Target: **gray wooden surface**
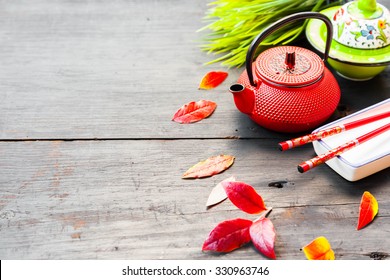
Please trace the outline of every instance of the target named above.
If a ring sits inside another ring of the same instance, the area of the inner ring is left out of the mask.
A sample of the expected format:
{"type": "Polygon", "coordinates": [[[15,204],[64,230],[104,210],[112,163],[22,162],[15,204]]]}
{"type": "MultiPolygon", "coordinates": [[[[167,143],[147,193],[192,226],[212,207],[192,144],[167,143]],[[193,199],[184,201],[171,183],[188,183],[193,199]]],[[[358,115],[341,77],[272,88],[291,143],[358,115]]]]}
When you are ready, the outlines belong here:
{"type": "MultiPolygon", "coordinates": [[[[277,234],[275,247],[277,259],[306,259],[300,248],[319,235],[327,236],[338,259],[387,259],[390,253],[390,169],[383,171],[357,182],[348,182],[324,165],[303,175],[296,171],[296,163],[314,156],[311,145],[285,153],[278,152],[275,144],[292,136],[265,130],[237,111],[227,87],[236,80],[242,69],[227,69],[217,65],[203,66],[213,57],[200,51],[199,46],[202,34],[194,32],[204,25],[202,18],[207,8],[207,0],[60,1],[42,0],[0,1],[0,259],[264,259],[251,245],[227,254],[218,255],[202,252],[201,247],[209,232],[221,221],[239,217],[251,219],[256,218],[238,210],[228,201],[208,210],[205,204],[211,189],[220,181],[232,175],[253,186],[273,209],[269,217],[273,221],[277,234]],[[199,180],[181,180],[182,173],[197,162],[217,154],[230,154],[236,157],[234,165],[222,174],[199,180]],[[219,104],[211,118],[190,125],[181,125],[171,121],[173,114],[184,103],[208,98],[219,104]],[[366,190],[374,194],[379,203],[379,214],[370,226],[360,231],[355,230],[361,194],[366,190]],[[198,84],[203,75],[212,70],[229,71],[229,77],[221,86],[210,91],[198,91],[198,84]],[[283,188],[268,187],[269,182],[287,181],[283,188]]],[[[357,83],[337,77],[343,92],[340,109],[332,118],[351,113],[390,97],[390,68],[370,81],[357,83]]],[[[381,1],[390,7],[390,1],[381,1]]]]}

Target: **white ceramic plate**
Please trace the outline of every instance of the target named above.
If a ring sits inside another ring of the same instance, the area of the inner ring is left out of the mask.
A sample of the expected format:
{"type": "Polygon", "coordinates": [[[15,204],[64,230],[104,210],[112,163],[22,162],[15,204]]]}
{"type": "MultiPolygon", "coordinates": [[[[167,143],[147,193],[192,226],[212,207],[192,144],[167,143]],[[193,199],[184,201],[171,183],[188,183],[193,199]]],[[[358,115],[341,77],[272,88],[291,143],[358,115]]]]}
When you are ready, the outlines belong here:
{"type": "MultiPolygon", "coordinates": [[[[326,162],[333,170],[349,181],[356,181],[382,170],[390,167],[390,131],[387,131],[372,139],[326,162]]],[[[360,136],[384,125],[390,122],[390,117],[384,119],[347,131],[313,142],[314,151],[318,154],[322,154],[360,136]]],[[[336,121],[316,129],[315,131],[322,130],[372,115],[384,112],[390,111],[390,98],[374,105],[336,121]]]]}

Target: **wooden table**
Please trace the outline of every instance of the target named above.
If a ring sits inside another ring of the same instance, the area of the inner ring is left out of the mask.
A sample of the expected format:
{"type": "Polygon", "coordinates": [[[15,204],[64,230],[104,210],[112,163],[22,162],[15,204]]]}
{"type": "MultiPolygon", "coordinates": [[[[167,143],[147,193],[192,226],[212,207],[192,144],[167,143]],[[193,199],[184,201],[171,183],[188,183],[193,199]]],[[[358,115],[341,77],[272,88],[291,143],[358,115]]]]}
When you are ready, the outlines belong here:
{"type": "MultiPolygon", "coordinates": [[[[236,110],[228,86],[236,80],[242,69],[227,69],[217,65],[203,66],[214,57],[199,50],[202,34],[195,31],[204,25],[202,19],[209,1],[171,0],[96,1],[2,0],[0,7],[0,259],[264,259],[250,244],[228,254],[218,255],[202,252],[201,247],[208,234],[219,222],[240,217],[251,219],[256,218],[239,210],[228,201],[208,210],[205,204],[211,189],[220,181],[232,175],[253,186],[273,210],[270,215],[277,233],[275,247],[277,259],[306,259],[300,248],[322,234],[329,240],[338,259],[387,259],[390,253],[390,169],[385,170],[357,182],[346,181],[325,165],[302,175],[296,171],[296,164],[314,156],[311,144],[285,153],[278,152],[276,144],[292,135],[267,131],[236,110]],[[189,167],[212,155],[228,154],[236,156],[235,164],[223,173],[201,180],[182,180],[181,176],[189,167]],[[171,121],[173,115],[184,103],[202,99],[214,100],[219,106],[211,117],[195,124],[183,125],[171,121]],[[358,232],[356,227],[361,195],[366,190],[374,194],[379,203],[379,214],[372,224],[358,232]],[[198,91],[198,84],[203,75],[212,70],[229,71],[229,78],[219,87],[209,91],[198,91]],[[283,188],[269,187],[269,182],[286,181],[283,188]]],[[[335,117],[352,113],[390,97],[390,68],[368,82],[353,82],[337,77],[342,91],[341,105],[335,117]]],[[[381,1],[390,7],[390,1],[381,1]]]]}

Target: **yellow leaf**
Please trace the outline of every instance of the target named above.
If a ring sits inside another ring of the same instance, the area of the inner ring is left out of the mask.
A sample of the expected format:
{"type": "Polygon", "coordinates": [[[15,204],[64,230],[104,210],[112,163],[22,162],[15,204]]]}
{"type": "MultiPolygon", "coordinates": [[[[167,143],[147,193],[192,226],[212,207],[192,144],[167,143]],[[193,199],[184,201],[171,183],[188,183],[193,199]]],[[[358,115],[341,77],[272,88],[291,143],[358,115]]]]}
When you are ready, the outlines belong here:
{"type": "Polygon", "coordinates": [[[188,178],[200,178],[212,176],[221,172],[229,168],[233,164],[235,157],[230,155],[217,155],[219,156],[214,156],[207,159],[198,163],[190,168],[184,173],[182,177],[183,179],[188,178]]]}
{"type": "Polygon", "coordinates": [[[335,258],[334,252],[331,248],[330,244],[326,238],[322,236],[320,236],[312,241],[312,242],[302,248],[308,260],[334,260],[335,258]]]}

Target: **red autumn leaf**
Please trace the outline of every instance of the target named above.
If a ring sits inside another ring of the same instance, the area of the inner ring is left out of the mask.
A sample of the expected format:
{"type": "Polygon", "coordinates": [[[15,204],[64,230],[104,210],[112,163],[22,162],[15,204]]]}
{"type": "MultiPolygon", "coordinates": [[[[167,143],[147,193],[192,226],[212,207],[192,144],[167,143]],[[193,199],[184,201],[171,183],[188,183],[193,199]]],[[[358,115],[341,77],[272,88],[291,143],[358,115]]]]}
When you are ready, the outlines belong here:
{"type": "Polygon", "coordinates": [[[208,117],[209,116],[213,113],[217,105],[215,102],[206,100],[201,100],[197,102],[190,102],[182,106],[175,114],[172,120],[176,122],[184,124],[196,122],[208,117]]]}
{"type": "Polygon", "coordinates": [[[225,252],[229,252],[238,248],[251,241],[249,230],[250,226],[252,225],[252,221],[238,218],[238,219],[224,221],[217,225],[210,233],[208,237],[205,241],[202,247],[203,251],[225,252]]]}
{"type": "Polygon", "coordinates": [[[243,182],[222,182],[227,195],[233,204],[243,211],[252,214],[256,214],[266,210],[266,208],[262,198],[255,190],[253,187],[243,182]]]}
{"type": "Polygon", "coordinates": [[[206,206],[209,207],[219,203],[226,199],[227,199],[227,197],[226,193],[222,184],[222,182],[235,181],[236,181],[236,178],[233,176],[230,177],[217,184],[212,190],[210,194],[206,203],[206,206]]]}
{"type": "Polygon", "coordinates": [[[274,248],[275,236],[276,236],[273,224],[268,218],[263,218],[258,220],[254,221],[250,228],[250,236],[253,243],[257,250],[259,250],[262,254],[271,259],[276,259],[274,248]]]}
{"type": "Polygon", "coordinates": [[[302,248],[305,255],[309,260],[334,260],[335,258],[334,252],[331,248],[330,244],[326,238],[322,236],[320,236],[312,241],[312,242],[302,248]]]}
{"type": "Polygon", "coordinates": [[[208,73],[207,73],[202,79],[199,86],[199,89],[206,89],[204,90],[212,89],[218,86],[219,85],[227,78],[228,74],[227,72],[219,71],[212,71],[208,73]]]}
{"type": "Polygon", "coordinates": [[[371,223],[375,216],[377,215],[379,207],[378,208],[378,203],[376,199],[370,192],[366,191],[365,191],[362,196],[360,205],[359,210],[359,216],[358,220],[357,231],[361,229],[370,223],[371,223]]]}
{"type": "Polygon", "coordinates": [[[208,177],[219,173],[225,170],[231,166],[233,164],[235,157],[230,155],[217,155],[219,156],[214,156],[207,159],[198,163],[190,168],[183,174],[182,178],[199,178],[208,177]]]}

